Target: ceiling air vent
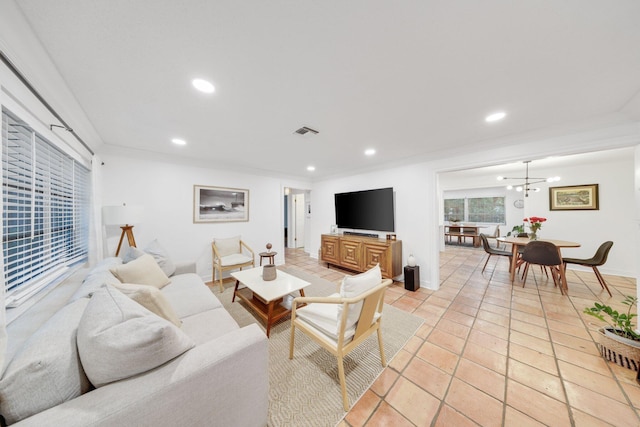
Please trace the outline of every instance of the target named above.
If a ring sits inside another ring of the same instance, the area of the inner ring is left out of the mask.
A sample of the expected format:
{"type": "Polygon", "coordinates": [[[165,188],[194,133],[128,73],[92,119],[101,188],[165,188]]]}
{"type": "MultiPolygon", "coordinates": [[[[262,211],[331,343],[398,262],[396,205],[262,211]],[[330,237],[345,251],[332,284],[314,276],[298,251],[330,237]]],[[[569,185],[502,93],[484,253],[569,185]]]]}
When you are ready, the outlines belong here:
{"type": "Polygon", "coordinates": [[[304,135],[308,133],[316,134],[320,133],[318,131],[308,127],[304,126],[295,131],[295,133],[302,135],[304,135]]]}

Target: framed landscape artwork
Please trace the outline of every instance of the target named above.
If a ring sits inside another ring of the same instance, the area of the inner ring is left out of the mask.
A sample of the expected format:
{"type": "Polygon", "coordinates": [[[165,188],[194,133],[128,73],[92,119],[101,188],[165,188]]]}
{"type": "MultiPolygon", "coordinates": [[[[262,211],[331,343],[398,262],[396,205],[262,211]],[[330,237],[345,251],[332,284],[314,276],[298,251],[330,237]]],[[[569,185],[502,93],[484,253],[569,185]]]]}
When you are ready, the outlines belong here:
{"type": "Polygon", "coordinates": [[[236,222],[248,221],[249,217],[249,189],[243,189],[194,185],[194,204],[193,208],[194,216],[194,223],[236,222]]]}
{"type": "Polygon", "coordinates": [[[598,184],[591,184],[589,185],[582,185],[558,187],[551,187],[549,190],[550,206],[550,210],[599,210],[599,201],[598,184]]]}

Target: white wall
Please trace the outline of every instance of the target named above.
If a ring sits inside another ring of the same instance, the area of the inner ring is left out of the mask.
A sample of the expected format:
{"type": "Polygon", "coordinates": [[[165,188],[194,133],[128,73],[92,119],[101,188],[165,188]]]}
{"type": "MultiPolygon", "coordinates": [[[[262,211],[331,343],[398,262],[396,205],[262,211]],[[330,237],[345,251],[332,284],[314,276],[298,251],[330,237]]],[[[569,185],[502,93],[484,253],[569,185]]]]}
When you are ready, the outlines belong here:
{"type": "MultiPolygon", "coordinates": [[[[206,168],[154,159],[109,154],[102,156],[104,164],[101,168],[103,186],[102,205],[141,205],[144,210],[142,223],[134,227],[134,234],[138,247],[143,247],[156,237],[175,261],[197,260],[198,274],[207,279],[211,277],[211,254],[210,243],[214,237],[228,237],[239,235],[253,248],[259,263],[258,253],[264,251],[266,243],[270,242],[277,253],[276,264],[284,263],[283,203],[285,187],[306,188],[310,183],[234,172],[213,167],[206,168]],[[193,224],[193,185],[203,185],[249,189],[249,222],[193,224]]],[[[106,239],[108,255],[114,255],[120,234],[119,227],[108,227],[106,239]]]]}
{"type": "MultiPolygon", "coordinates": [[[[334,194],[342,192],[365,190],[388,187],[393,187],[395,195],[395,233],[398,240],[402,240],[402,259],[404,265],[409,254],[413,253],[420,268],[421,286],[430,287],[431,265],[427,262],[428,256],[433,246],[427,237],[427,230],[428,224],[433,223],[435,210],[431,209],[436,201],[434,189],[430,194],[426,189],[427,171],[422,165],[411,165],[405,167],[386,170],[323,181],[314,183],[313,188],[313,216],[311,221],[310,252],[311,256],[317,257],[320,246],[320,236],[330,232],[331,225],[335,223],[334,194]]],[[[388,233],[380,233],[383,237],[388,233]]]]}

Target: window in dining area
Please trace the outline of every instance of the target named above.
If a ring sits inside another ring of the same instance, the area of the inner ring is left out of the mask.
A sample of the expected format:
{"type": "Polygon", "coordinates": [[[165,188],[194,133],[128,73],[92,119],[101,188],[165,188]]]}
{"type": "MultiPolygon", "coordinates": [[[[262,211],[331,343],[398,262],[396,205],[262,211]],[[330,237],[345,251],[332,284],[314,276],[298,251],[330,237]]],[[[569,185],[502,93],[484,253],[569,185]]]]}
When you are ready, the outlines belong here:
{"type": "Polygon", "coordinates": [[[444,199],[444,221],[465,221],[465,199],[462,198],[458,199],[444,199]]]}
{"type": "Polygon", "coordinates": [[[505,196],[498,197],[486,197],[466,198],[444,199],[444,217],[445,221],[457,221],[480,223],[492,223],[505,224],[505,196]]]}
{"type": "Polygon", "coordinates": [[[505,223],[505,197],[482,197],[480,198],[473,198],[467,199],[469,216],[468,221],[472,222],[491,223],[505,223]]]}

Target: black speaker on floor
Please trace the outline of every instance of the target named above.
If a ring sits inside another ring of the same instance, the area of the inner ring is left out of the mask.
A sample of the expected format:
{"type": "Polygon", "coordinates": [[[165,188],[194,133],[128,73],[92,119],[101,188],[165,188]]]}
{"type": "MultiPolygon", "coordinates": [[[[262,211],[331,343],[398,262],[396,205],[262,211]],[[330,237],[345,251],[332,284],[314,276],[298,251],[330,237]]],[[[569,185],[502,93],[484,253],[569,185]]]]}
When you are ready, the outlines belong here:
{"type": "Polygon", "coordinates": [[[420,288],[420,283],[419,266],[404,266],[404,285],[406,290],[415,291],[420,288]]]}

